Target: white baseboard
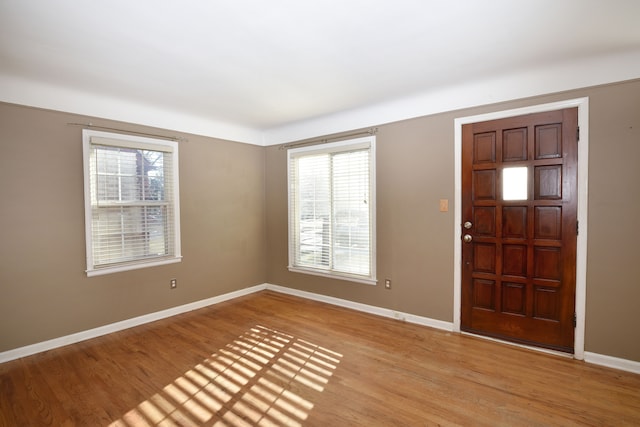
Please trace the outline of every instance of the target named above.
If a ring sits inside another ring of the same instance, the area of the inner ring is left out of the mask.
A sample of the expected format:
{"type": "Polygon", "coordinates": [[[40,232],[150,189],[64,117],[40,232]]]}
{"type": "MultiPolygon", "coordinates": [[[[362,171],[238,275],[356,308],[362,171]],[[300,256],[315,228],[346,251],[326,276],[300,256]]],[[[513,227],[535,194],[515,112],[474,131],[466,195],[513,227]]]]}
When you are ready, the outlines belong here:
{"type": "Polygon", "coordinates": [[[590,352],[585,352],[585,362],[630,372],[637,374],[640,374],[640,362],[594,353],[590,352]]]}
{"type": "Polygon", "coordinates": [[[355,310],[384,317],[391,318],[411,323],[448,331],[453,331],[453,323],[424,317],[375,306],[368,305],[351,301],[323,295],[308,292],[286,287],[271,284],[267,284],[266,288],[273,291],[300,297],[355,310]]]}
{"type": "Polygon", "coordinates": [[[133,327],[159,320],[219,303],[266,289],[267,285],[262,284],[210,298],[183,305],[114,323],[65,336],[30,345],[6,351],[0,353],[0,363],[28,356],[56,348],[76,343],[133,327]]]}
{"type": "Polygon", "coordinates": [[[270,284],[260,284],[252,287],[168,309],[76,333],[34,344],[10,350],[0,353],[0,363],[1,363],[90,339],[173,316],[209,306],[263,290],[267,289],[277,292],[326,303],[372,314],[445,330],[452,331],[453,327],[452,323],[422,317],[410,314],[355,302],[270,284]]]}
{"type": "MultiPolygon", "coordinates": [[[[0,353],[0,363],[6,362],[31,355],[104,335],[166,318],[209,306],[264,290],[268,290],[330,304],[363,312],[447,331],[453,331],[453,323],[415,315],[328,296],[276,285],[265,283],[214,297],[160,311],[73,334],[30,345],[6,351],[0,353]]],[[[640,362],[608,356],[590,352],[584,352],[584,362],[640,374],[640,362]]]]}
{"type": "MultiPolygon", "coordinates": [[[[308,292],[286,287],[270,284],[266,284],[266,289],[282,293],[352,309],[367,313],[400,320],[415,324],[426,326],[447,331],[453,331],[454,327],[453,322],[448,322],[396,311],[337,298],[308,292]]],[[[633,361],[589,352],[584,352],[584,358],[585,362],[593,364],[617,369],[633,373],[640,374],[640,362],[633,361]]],[[[562,353],[537,348],[533,350],[556,355],[571,357],[562,353]]],[[[528,346],[515,345],[525,348],[532,349],[528,346]]],[[[488,339],[500,342],[502,341],[489,338],[488,339]]]]}

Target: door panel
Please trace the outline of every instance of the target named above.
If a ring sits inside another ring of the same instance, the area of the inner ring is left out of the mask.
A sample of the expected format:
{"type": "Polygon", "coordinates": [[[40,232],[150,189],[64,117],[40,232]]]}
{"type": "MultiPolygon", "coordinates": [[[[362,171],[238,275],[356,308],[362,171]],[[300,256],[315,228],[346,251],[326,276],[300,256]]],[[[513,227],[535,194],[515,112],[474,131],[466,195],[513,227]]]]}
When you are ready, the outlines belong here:
{"type": "Polygon", "coordinates": [[[466,331],[573,353],[574,329],[576,238],[577,230],[577,109],[573,108],[464,125],[462,143],[462,220],[471,223],[469,228],[463,227],[461,329],[466,331]]]}

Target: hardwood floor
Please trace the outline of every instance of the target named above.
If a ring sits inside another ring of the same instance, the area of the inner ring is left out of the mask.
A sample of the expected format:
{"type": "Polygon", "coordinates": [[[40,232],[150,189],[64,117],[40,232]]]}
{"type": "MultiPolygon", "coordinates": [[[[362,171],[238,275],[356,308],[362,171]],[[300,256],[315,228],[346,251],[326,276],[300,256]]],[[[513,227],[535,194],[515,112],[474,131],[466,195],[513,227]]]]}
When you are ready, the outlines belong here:
{"type": "Polygon", "coordinates": [[[0,426],[133,426],[164,425],[247,426],[255,425],[338,426],[503,425],[512,426],[586,425],[601,426],[640,425],[640,376],[462,335],[435,330],[267,291],[218,305],[0,365],[0,426]]]}

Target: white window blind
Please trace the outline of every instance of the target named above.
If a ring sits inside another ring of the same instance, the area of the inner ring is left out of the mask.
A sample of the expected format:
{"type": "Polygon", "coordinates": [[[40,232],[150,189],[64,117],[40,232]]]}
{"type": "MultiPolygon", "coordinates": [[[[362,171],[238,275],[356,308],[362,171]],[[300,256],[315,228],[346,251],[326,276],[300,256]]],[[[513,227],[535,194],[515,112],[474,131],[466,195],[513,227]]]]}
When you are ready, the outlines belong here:
{"type": "Polygon", "coordinates": [[[177,161],[177,144],[174,142],[84,130],[86,224],[87,228],[87,274],[92,275],[180,261],[177,161]]]}
{"type": "Polygon", "coordinates": [[[375,284],[375,197],[374,148],[375,136],[330,144],[289,150],[289,269],[375,284]]]}

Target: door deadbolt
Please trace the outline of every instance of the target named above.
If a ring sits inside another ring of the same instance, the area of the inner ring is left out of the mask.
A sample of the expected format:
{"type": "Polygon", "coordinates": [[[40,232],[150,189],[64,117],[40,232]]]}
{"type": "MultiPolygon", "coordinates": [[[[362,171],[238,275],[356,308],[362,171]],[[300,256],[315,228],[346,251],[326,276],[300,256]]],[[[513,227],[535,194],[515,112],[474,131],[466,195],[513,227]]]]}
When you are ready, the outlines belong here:
{"type": "Polygon", "coordinates": [[[466,221],[463,225],[464,228],[467,229],[471,229],[472,227],[472,223],[470,221],[466,221]]]}

